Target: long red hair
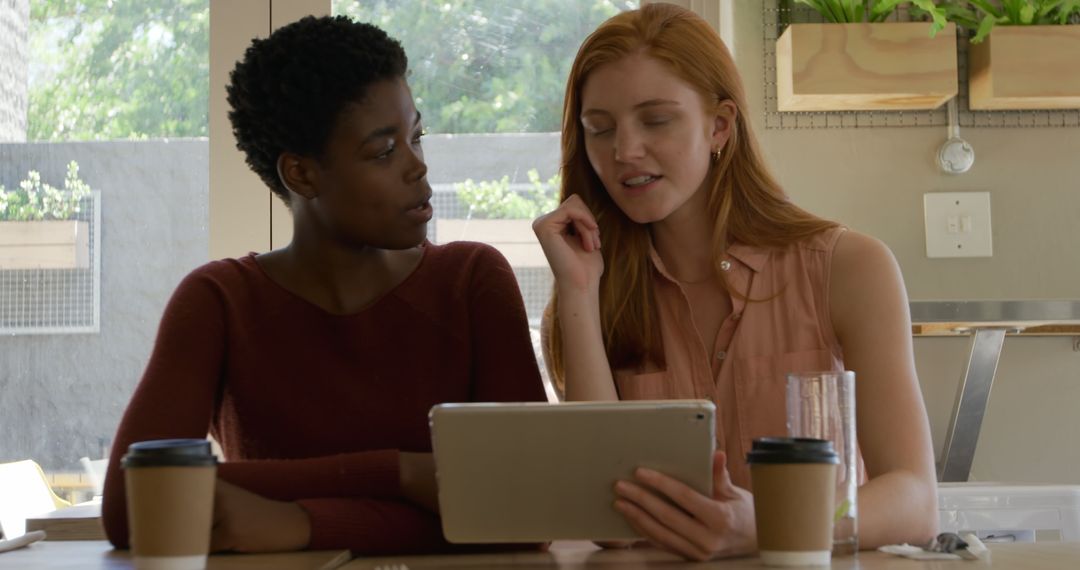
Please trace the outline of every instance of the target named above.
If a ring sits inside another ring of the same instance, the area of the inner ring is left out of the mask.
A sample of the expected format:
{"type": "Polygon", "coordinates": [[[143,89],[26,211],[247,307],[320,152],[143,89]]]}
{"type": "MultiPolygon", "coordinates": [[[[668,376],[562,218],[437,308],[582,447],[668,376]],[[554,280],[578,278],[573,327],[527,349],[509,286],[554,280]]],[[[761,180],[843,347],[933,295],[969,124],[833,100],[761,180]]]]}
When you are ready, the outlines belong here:
{"type": "MultiPolygon", "coordinates": [[[[730,240],[757,246],[783,246],[836,225],[813,215],[792,204],[766,167],[746,117],[749,109],[740,77],[731,56],[717,32],[693,12],[671,4],[655,3],[611,17],[585,40],[577,54],[567,82],[562,125],[561,200],[578,193],[599,222],[605,270],[600,282],[600,314],[605,348],[611,369],[643,365],[647,361],[664,362],[653,298],[649,227],[630,220],[611,199],[586,157],[581,121],[581,90],[588,75],[598,67],[635,53],[643,53],[667,65],[675,74],[701,93],[708,106],[730,99],[738,109],[731,135],[710,170],[707,201],[708,213],[715,221],[711,238],[715,269],[724,282],[719,266],[730,240]]],[[[557,312],[558,296],[555,288],[544,318],[550,325],[545,347],[555,384],[561,392],[564,388],[561,337],[557,312]]]]}

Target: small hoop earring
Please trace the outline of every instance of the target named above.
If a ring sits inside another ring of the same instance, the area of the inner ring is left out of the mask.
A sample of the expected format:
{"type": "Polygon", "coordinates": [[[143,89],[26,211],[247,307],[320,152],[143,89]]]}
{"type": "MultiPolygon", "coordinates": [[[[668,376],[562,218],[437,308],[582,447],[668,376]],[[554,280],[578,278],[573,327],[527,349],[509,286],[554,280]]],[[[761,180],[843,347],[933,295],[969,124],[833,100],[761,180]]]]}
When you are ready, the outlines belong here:
{"type": "Polygon", "coordinates": [[[721,154],[719,150],[717,150],[710,153],[710,157],[714,163],[719,162],[721,154]]]}

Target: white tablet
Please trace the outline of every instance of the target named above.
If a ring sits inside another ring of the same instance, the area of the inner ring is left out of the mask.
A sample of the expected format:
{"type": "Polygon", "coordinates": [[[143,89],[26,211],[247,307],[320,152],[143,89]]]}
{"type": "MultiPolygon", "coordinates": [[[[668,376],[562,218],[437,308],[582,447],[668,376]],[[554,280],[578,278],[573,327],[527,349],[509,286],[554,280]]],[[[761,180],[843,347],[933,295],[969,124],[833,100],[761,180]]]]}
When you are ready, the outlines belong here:
{"type": "Polygon", "coordinates": [[[647,467],[671,475],[704,494],[711,495],[713,452],[715,448],[715,405],[703,400],[664,400],[595,403],[445,404],[432,407],[430,420],[439,491],[439,503],[445,537],[454,543],[539,542],[555,540],[611,540],[639,538],[613,506],[615,481],[632,479],[636,467],[647,467]]]}

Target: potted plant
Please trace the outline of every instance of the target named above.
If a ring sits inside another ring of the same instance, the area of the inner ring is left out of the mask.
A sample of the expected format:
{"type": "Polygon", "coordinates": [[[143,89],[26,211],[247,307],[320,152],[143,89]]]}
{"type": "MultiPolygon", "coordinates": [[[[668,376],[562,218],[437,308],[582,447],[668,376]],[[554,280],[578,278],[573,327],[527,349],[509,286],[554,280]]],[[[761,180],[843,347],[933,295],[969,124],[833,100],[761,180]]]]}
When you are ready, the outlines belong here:
{"type": "Polygon", "coordinates": [[[470,208],[466,218],[436,218],[435,239],[441,242],[460,240],[478,241],[488,243],[500,251],[514,267],[547,267],[546,260],[531,228],[533,219],[554,209],[558,204],[557,190],[560,185],[560,178],[557,174],[544,182],[536,169],[530,169],[527,174],[530,182],[522,188],[512,188],[508,175],[496,180],[476,182],[470,179],[454,185],[457,196],[470,208]]]}
{"type": "Polygon", "coordinates": [[[0,270],[21,269],[32,269],[89,268],[89,223],[75,219],[80,210],[80,202],[91,194],[91,189],[78,176],[78,164],[73,161],[68,164],[63,190],[41,182],[40,173],[31,170],[15,189],[9,190],[0,184],[0,270]]]}
{"type": "Polygon", "coordinates": [[[944,10],[928,0],[794,0],[818,11],[829,22],[821,24],[790,24],[777,41],[776,50],[778,110],[783,111],[906,110],[937,108],[958,93],[955,24],[946,20],[944,10]],[[925,22],[885,22],[900,6],[910,4],[921,7],[934,18],[929,28],[925,22]]]}
{"type": "Polygon", "coordinates": [[[969,107],[974,110],[1032,109],[1067,109],[1080,108],[1080,24],[1080,4],[1080,0],[972,0],[968,1],[948,0],[938,6],[946,10],[948,19],[974,33],[970,41],[968,74],[969,80],[969,107]]]}

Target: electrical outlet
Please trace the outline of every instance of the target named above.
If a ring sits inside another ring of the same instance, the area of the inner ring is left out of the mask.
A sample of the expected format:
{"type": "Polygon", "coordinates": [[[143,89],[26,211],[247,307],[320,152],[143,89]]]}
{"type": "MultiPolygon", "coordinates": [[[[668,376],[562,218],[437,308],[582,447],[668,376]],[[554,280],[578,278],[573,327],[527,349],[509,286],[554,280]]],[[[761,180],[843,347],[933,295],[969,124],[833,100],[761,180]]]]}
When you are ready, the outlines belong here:
{"type": "Polygon", "coordinates": [[[990,192],[933,192],[924,194],[924,214],[927,257],[932,258],[957,257],[992,257],[990,192]]]}

